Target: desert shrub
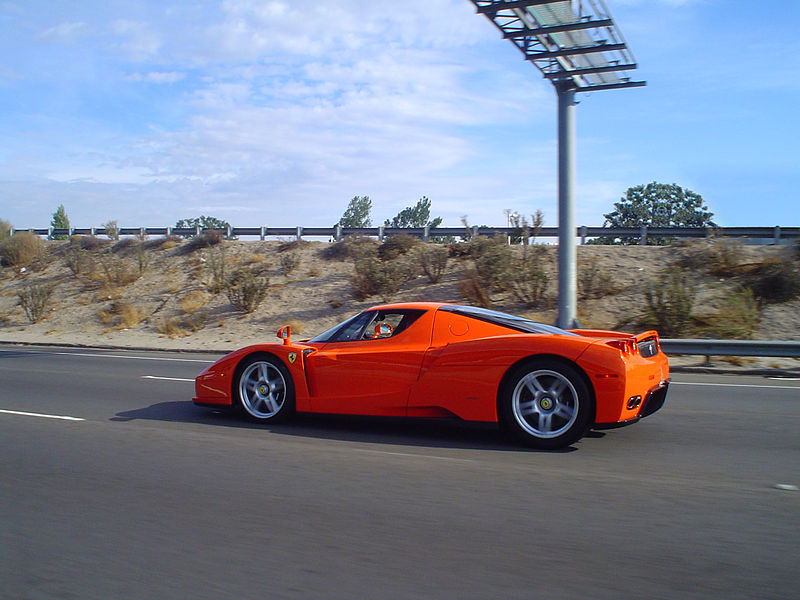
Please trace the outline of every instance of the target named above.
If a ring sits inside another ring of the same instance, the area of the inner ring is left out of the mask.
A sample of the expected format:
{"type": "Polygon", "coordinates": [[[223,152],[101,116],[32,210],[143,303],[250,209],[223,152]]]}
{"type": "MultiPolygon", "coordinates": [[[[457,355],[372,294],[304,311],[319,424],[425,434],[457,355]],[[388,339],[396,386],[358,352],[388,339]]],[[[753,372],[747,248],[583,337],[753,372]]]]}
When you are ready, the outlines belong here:
{"type": "Polygon", "coordinates": [[[678,265],[685,269],[709,273],[719,277],[727,277],[735,275],[743,258],[743,246],[740,241],[729,238],[720,237],[709,240],[694,241],[686,243],[677,261],[678,265]]]}
{"type": "Polygon", "coordinates": [[[215,249],[213,248],[208,249],[205,253],[206,268],[208,273],[206,284],[209,290],[213,294],[217,294],[224,290],[227,285],[226,270],[226,257],[224,245],[215,249]]]}
{"type": "Polygon", "coordinates": [[[113,253],[117,253],[126,254],[140,242],[137,238],[123,238],[116,242],[111,249],[113,253]]]}
{"type": "Polygon", "coordinates": [[[353,296],[360,301],[374,295],[380,295],[383,301],[388,302],[391,298],[411,277],[411,270],[406,262],[400,260],[384,261],[372,256],[364,256],[354,261],[354,271],[351,279],[353,296]]]}
{"type": "Polygon", "coordinates": [[[417,260],[423,271],[431,283],[437,283],[440,279],[447,265],[450,253],[448,248],[442,245],[429,243],[420,245],[415,252],[417,260]]]}
{"type": "Polygon", "coordinates": [[[378,255],[383,261],[393,260],[407,253],[422,242],[419,239],[406,233],[400,233],[386,238],[382,244],[378,248],[378,255]]]}
{"type": "Polygon", "coordinates": [[[656,281],[651,283],[644,289],[645,303],[645,313],[641,321],[642,325],[657,329],[662,337],[679,337],[686,332],[690,325],[695,297],[695,288],[687,276],[679,272],[672,272],[661,276],[656,281]]]}
{"type": "Polygon", "coordinates": [[[10,237],[11,233],[12,225],[7,221],[0,219],[0,241],[10,237]]]}
{"type": "Polygon", "coordinates": [[[341,261],[349,259],[357,259],[366,256],[374,256],[379,245],[377,241],[367,236],[346,236],[343,240],[329,244],[321,253],[322,258],[329,260],[337,260],[341,261]]]}
{"type": "Polygon", "coordinates": [[[221,244],[225,238],[225,234],[220,231],[214,230],[208,230],[197,236],[192,237],[182,248],[185,254],[187,254],[203,248],[209,248],[221,244]]]}
{"type": "Polygon", "coordinates": [[[797,264],[791,261],[776,259],[763,263],[748,273],[744,278],[744,285],[752,290],[758,300],[765,303],[776,303],[789,301],[800,294],[800,269],[797,264]]]}
{"type": "Polygon", "coordinates": [[[95,236],[89,235],[74,235],[69,238],[70,247],[78,247],[84,250],[93,251],[105,248],[109,245],[109,241],[101,239],[95,236]]]}
{"type": "Polygon", "coordinates": [[[295,239],[295,240],[280,243],[277,250],[280,253],[299,250],[309,245],[311,243],[306,240],[300,239],[295,239]]]}
{"type": "Polygon", "coordinates": [[[579,266],[577,276],[577,285],[579,294],[582,299],[599,298],[607,296],[616,293],[618,288],[614,282],[611,272],[599,265],[597,259],[588,259],[586,263],[579,266]]]}
{"type": "Polygon", "coordinates": [[[139,279],[141,273],[137,265],[127,259],[118,257],[110,253],[105,253],[98,256],[98,261],[103,279],[107,287],[124,286],[128,285],[139,279]]]}
{"type": "Polygon", "coordinates": [[[508,289],[507,283],[510,271],[516,267],[511,250],[506,244],[495,242],[484,247],[476,246],[481,249],[473,256],[473,260],[477,274],[490,294],[496,291],[502,291],[508,289]]]}
{"type": "Polygon", "coordinates": [[[230,302],[236,309],[246,313],[253,313],[265,298],[269,283],[269,279],[264,275],[256,275],[252,269],[239,269],[230,279],[227,286],[226,294],[230,302]]]}
{"type": "Polygon", "coordinates": [[[515,298],[530,307],[537,307],[543,303],[550,279],[548,273],[541,268],[539,261],[532,258],[515,259],[513,266],[507,273],[506,284],[515,298]]]}
{"type": "Polygon", "coordinates": [[[135,258],[139,273],[140,277],[144,274],[148,267],[150,263],[151,257],[149,253],[147,252],[145,242],[140,242],[135,248],[135,258]]]}
{"type": "Polygon", "coordinates": [[[37,284],[33,283],[25,286],[17,292],[18,300],[18,305],[21,306],[27,317],[31,323],[35,323],[41,320],[47,312],[51,295],[53,291],[53,287],[46,284],[37,284]]]}
{"type": "Polygon", "coordinates": [[[478,274],[474,265],[465,265],[462,278],[459,287],[462,296],[468,303],[480,306],[486,308],[490,308],[492,304],[491,300],[491,296],[478,274]]]}
{"type": "Polygon", "coordinates": [[[184,314],[192,314],[196,312],[204,306],[210,301],[211,297],[208,292],[200,290],[195,290],[190,292],[179,300],[178,301],[178,305],[184,314]]]}
{"type": "Polygon", "coordinates": [[[95,269],[96,263],[94,255],[90,252],[82,248],[76,244],[70,244],[66,249],[64,255],[64,261],[68,268],[77,276],[79,275],[93,273],[95,269]]]}
{"type": "Polygon", "coordinates": [[[281,273],[285,276],[287,276],[298,267],[301,261],[300,253],[294,252],[287,252],[279,255],[279,266],[281,273]]]}
{"type": "Polygon", "coordinates": [[[479,258],[488,253],[492,252],[496,252],[498,247],[503,247],[508,251],[506,244],[505,239],[501,237],[489,237],[480,235],[472,238],[464,244],[466,254],[474,259],[479,258]]]}
{"type": "Polygon", "coordinates": [[[0,242],[0,258],[4,265],[23,267],[21,266],[28,266],[36,260],[43,261],[45,252],[45,244],[38,236],[30,232],[24,231],[20,231],[0,242]]]}
{"type": "Polygon", "coordinates": [[[718,313],[704,319],[699,319],[702,333],[713,337],[739,339],[751,339],[758,324],[760,312],[758,302],[752,290],[748,288],[742,288],[728,292],[722,299],[718,313]]]}
{"type": "Polygon", "coordinates": [[[108,326],[115,326],[121,329],[125,329],[133,327],[139,324],[145,318],[145,311],[141,308],[121,300],[113,301],[107,309],[99,311],[98,316],[103,323],[108,326]]]}
{"type": "Polygon", "coordinates": [[[119,241],[119,233],[120,229],[116,220],[112,220],[107,222],[102,226],[105,230],[105,234],[109,240],[119,241]]]}

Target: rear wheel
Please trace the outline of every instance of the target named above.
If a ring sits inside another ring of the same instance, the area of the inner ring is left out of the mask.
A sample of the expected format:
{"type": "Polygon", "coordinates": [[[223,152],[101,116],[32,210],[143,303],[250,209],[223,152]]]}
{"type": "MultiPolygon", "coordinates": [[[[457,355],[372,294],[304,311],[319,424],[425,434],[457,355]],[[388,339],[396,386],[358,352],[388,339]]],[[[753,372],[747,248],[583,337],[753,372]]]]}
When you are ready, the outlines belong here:
{"type": "Polygon", "coordinates": [[[245,415],[252,420],[260,422],[272,422],[284,419],[293,413],[295,397],[293,382],[290,374],[281,361],[272,355],[254,355],[244,360],[237,370],[238,375],[235,379],[233,391],[238,402],[238,406],[245,415]]]}
{"type": "Polygon", "coordinates": [[[537,359],[524,364],[514,370],[508,378],[500,393],[498,411],[500,423],[524,444],[541,449],[553,449],[566,446],[580,439],[587,430],[593,410],[592,394],[579,371],[569,364],[549,359],[537,359]]]}

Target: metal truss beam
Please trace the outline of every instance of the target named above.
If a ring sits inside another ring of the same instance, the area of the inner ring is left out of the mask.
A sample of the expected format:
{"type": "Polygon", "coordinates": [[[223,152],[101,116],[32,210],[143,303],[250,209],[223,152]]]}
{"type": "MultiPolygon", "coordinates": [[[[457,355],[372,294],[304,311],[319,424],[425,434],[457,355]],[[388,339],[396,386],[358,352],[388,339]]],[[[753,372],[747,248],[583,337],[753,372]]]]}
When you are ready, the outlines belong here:
{"type": "Polygon", "coordinates": [[[536,60],[560,57],[580,55],[595,53],[601,53],[622,50],[626,48],[626,44],[621,43],[617,44],[600,44],[592,46],[565,48],[552,51],[537,51],[526,54],[526,60],[536,60]]]}
{"type": "Polygon", "coordinates": [[[487,4],[477,6],[477,11],[479,14],[494,15],[500,11],[521,8],[523,9],[529,6],[533,6],[551,4],[561,0],[537,0],[515,1],[508,0],[503,2],[494,2],[487,4]]]}
{"type": "Polygon", "coordinates": [[[585,68],[578,68],[570,70],[563,70],[551,72],[544,72],[544,77],[550,80],[559,80],[569,78],[575,76],[594,74],[617,71],[633,70],[637,67],[636,63],[626,63],[624,64],[610,65],[597,67],[585,68]]]}
{"type": "Polygon", "coordinates": [[[588,20],[567,24],[561,25],[532,28],[527,27],[519,30],[513,30],[503,31],[503,39],[516,39],[556,33],[575,31],[609,26],[613,25],[613,20],[609,19],[601,19],[599,20],[588,20]]]}
{"type": "Polygon", "coordinates": [[[623,82],[611,84],[603,84],[586,86],[576,87],[575,92],[587,92],[596,91],[617,89],[637,87],[642,87],[646,86],[646,81],[629,81],[627,82],[623,82]]]}

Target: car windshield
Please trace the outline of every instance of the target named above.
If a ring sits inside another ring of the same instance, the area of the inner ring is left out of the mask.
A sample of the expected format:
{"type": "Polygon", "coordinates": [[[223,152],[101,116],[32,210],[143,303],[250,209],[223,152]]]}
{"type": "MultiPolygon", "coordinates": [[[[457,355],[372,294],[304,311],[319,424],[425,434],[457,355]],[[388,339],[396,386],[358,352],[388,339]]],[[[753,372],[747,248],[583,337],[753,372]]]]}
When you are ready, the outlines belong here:
{"type": "Polygon", "coordinates": [[[572,336],[576,336],[577,334],[552,326],[540,323],[524,318],[497,311],[477,307],[458,305],[448,305],[440,308],[440,310],[454,313],[484,321],[518,331],[527,333],[542,334],[552,334],[572,336]]]}

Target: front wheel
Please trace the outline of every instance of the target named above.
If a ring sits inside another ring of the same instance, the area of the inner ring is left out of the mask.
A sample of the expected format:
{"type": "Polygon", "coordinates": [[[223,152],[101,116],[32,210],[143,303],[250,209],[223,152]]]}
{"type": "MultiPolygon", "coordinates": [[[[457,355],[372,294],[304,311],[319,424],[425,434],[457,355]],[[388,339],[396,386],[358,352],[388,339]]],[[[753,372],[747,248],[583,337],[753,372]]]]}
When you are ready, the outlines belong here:
{"type": "Polygon", "coordinates": [[[577,369],[571,365],[554,360],[540,359],[523,364],[512,372],[501,390],[498,401],[498,413],[501,425],[526,445],[542,449],[555,449],[570,445],[582,437],[588,428],[593,410],[593,399],[587,384],[577,369]]]}
{"type": "Polygon", "coordinates": [[[284,419],[294,412],[294,388],[291,376],[281,361],[272,355],[256,355],[247,358],[238,368],[234,384],[234,394],[238,402],[238,406],[249,419],[260,422],[272,422],[284,419]]]}

